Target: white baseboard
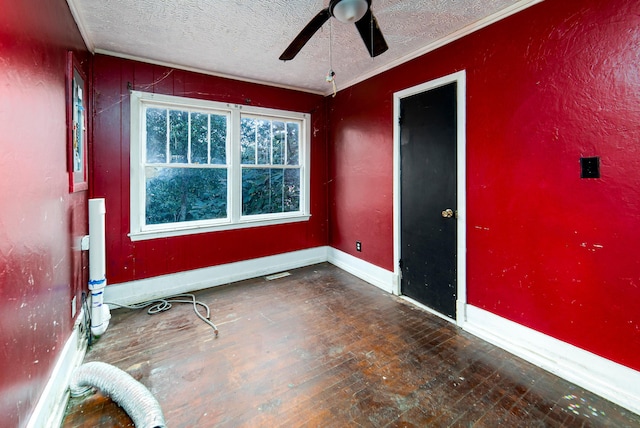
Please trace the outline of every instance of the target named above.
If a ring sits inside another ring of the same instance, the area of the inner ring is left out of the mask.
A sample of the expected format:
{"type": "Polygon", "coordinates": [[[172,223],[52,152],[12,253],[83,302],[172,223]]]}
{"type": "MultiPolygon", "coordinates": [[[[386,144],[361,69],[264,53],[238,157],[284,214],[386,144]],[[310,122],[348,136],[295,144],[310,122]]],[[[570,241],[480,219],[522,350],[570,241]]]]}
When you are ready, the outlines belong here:
{"type": "Polygon", "coordinates": [[[328,262],[391,294],[397,294],[397,275],[394,273],[334,248],[328,247],[328,262]]]}
{"type": "Polygon", "coordinates": [[[77,325],[79,321],[83,319],[83,310],[81,310],[74,325],[74,328],[57,360],[52,373],[28,422],[27,428],[56,427],[61,426],[69,396],[68,387],[70,383],[73,372],[83,361],[87,346],[86,340],[80,340],[77,325]]]}
{"type": "Polygon", "coordinates": [[[171,274],[123,283],[108,285],[105,289],[104,301],[121,305],[129,305],[178,294],[196,291],[212,287],[301,267],[324,262],[328,262],[387,292],[392,293],[397,290],[397,277],[394,273],[357,258],[334,248],[325,246],[233,263],[171,274]]]}
{"type": "Polygon", "coordinates": [[[328,247],[324,246],[254,259],[155,277],[123,283],[108,285],[105,289],[104,301],[121,305],[129,305],[148,301],[173,295],[197,291],[203,289],[270,274],[277,273],[282,271],[311,265],[327,261],[327,253],[328,247]]]}
{"type": "MultiPolygon", "coordinates": [[[[636,371],[473,306],[464,304],[463,319],[458,324],[468,332],[561,377],[632,411],[640,414],[640,372],[636,371]]],[[[248,279],[323,262],[328,262],[391,294],[398,293],[398,276],[392,272],[336,249],[325,246],[255,259],[108,286],[105,289],[105,301],[120,304],[132,304],[248,279]]]]}
{"type": "Polygon", "coordinates": [[[474,306],[467,305],[467,319],[462,327],[468,332],[569,381],[634,412],[640,414],[640,372],[614,362],[511,321],[474,306]]]}

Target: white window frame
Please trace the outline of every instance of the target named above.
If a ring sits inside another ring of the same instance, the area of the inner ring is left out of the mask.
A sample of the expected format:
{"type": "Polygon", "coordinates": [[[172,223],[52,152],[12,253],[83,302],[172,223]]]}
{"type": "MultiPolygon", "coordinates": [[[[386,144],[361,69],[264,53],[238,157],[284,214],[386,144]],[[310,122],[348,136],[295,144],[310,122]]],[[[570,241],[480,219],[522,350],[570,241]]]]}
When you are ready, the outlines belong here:
{"type": "Polygon", "coordinates": [[[130,126],[130,231],[129,236],[133,241],[243,228],[307,221],[311,217],[310,208],[310,115],[305,113],[225,103],[137,91],[131,91],[130,96],[131,121],[130,126]],[[145,106],[195,111],[225,113],[229,115],[227,138],[227,217],[222,219],[202,220],[177,223],[145,225],[146,187],[144,170],[146,159],[145,106]],[[240,132],[241,117],[243,113],[253,116],[262,116],[273,120],[296,121],[300,123],[299,160],[301,173],[300,190],[300,211],[244,216],[242,213],[242,176],[240,132]]]}

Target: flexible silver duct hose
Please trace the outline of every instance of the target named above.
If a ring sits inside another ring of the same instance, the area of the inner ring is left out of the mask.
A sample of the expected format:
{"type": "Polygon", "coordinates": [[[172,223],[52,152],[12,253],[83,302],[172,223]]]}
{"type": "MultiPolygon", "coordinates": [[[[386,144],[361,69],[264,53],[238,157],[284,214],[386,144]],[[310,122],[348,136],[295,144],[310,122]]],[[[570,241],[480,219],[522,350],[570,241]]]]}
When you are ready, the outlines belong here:
{"type": "Polygon", "coordinates": [[[82,365],[75,370],[72,377],[70,387],[71,397],[78,397],[84,395],[93,387],[98,388],[127,412],[137,428],[166,428],[163,414],[159,403],[146,387],[122,370],[109,364],[101,362],[90,362],[82,365]]]}

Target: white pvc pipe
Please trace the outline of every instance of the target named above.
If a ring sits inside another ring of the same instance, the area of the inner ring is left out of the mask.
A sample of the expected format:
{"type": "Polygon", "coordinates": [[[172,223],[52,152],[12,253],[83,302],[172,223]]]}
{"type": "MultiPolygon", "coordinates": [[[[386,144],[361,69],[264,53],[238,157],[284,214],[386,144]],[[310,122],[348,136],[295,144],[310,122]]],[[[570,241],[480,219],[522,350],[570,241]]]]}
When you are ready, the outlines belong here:
{"type": "Polygon", "coordinates": [[[110,318],[110,312],[108,306],[103,304],[103,291],[106,285],[105,228],[105,217],[106,211],[104,198],[89,199],[89,282],[88,287],[91,292],[92,309],[91,312],[91,331],[94,336],[100,336],[105,332],[108,326],[110,318]]]}

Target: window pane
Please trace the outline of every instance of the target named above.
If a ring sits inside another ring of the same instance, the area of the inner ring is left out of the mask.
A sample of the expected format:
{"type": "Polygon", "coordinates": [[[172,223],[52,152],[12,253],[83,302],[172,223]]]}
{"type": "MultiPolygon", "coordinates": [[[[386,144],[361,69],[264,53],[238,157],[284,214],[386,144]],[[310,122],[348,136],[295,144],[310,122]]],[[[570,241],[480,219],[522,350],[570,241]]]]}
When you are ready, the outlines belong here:
{"type": "Polygon", "coordinates": [[[200,220],[225,218],[227,214],[227,168],[183,168],[145,167],[146,179],[146,224],[160,224],[200,220]]]}
{"type": "Polygon", "coordinates": [[[300,210],[300,183],[301,169],[286,169],[284,175],[283,204],[283,212],[292,212],[300,210]]]}
{"type": "Polygon", "coordinates": [[[169,112],[170,130],[169,139],[170,161],[172,163],[187,163],[188,143],[188,113],[183,111],[172,110],[169,112]]]}
{"type": "Polygon", "coordinates": [[[272,124],[273,135],[272,138],[272,163],[275,165],[280,165],[284,164],[284,150],[285,146],[284,142],[285,138],[285,126],[284,122],[278,122],[274,121],[272,124]]]}
{"type": "Polygon", "coordinates": [[[243,215],[251,215],[298,211],[299,209],[299,182],[300,170],[287,170],[279,168],[268,169],[250,168],[244,168],[242,173],[243,181],[242,200],[243,198],[243,215]]]}
{"type": "Polygon", "coordinates": [[[256,120],[249,118],[242,118],[241,123],[241,160],[242,164],[255,164],[256,162],[255,152],[256,148],[256,120]]]}
{"type": "Polygon", "coordinates": [[[191,112],[191,163],[200,164],[208,164],[208,115],[203,113],[191,112]]]}
{"type": "Polygon", "coordinates": [[[287,123],[287,165],[299,165],[299,139],[300,127],[298,123],[287,123]]]}
{"type": "Polygon", "coordinates": [[[227,131],[227,115],[210,115],[211,125],[210,133],[211,137],[211,164],[215,164],[222,165],[226,164],[226,153],[227,131]]]}
{"type": "Polygon", "coordinates": [[[242,193],[243,205],[243,215],[252,215],[274,213],[271,198],[272,194],[271,183],[271,169],[244,168],[242,173],[243,179],[243,189],[242,193]]]}
{"type": "Polygon", "coordinates": [[[271,121],[265,120],[257,120],[257,133],[258,141],[257,139],[258,151],[258,164],[267,165],[271,163],[270,155],[271,151],[271,121]]]}
{"type": "Polygon", "coordinates": [[[146,154],[147,162],[152,163],[165,163],[166,161],[167,124],[167,109],[147,108],[146,111],[146,154]]]}

